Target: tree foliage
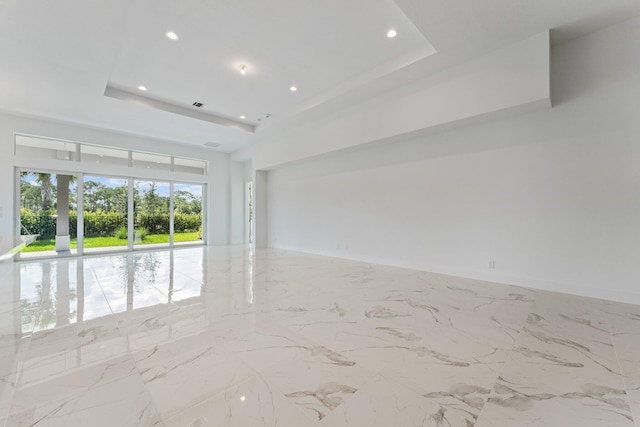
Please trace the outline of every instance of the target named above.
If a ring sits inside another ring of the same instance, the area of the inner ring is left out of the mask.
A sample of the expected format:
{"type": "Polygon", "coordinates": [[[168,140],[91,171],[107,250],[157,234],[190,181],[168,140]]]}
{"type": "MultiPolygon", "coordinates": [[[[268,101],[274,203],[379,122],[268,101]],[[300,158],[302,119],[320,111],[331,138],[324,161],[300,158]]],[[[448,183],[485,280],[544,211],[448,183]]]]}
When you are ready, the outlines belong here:
{"type": "Polygon", "coordinates": [[[99,211],[108,212],[120,212],[127,213],[128,191],[128,186],[109,187],[101,183],[94,181],[86,181],[84,184],[84,210],[90,212],[95,212],[99,211]]]}
{"type": "MultiPolygon", "coordinates": [[[[20,184],[21,190],[21,206],[35,212],[55,210],[57,202],[57,180],[55,174],[29,172],[21,172],[21,180],[20,184]]],[[[75,189],[72,185],[69,195],[70,208],[74,209],[77,202],[77,198],[75,189]]],[[[70,183],[73,184],[76,180],[76,176],[70,176],[70,183]]]]}
{"type": "Polygon", "coordinates": [[[187,214],[200,214],[202,209],[202,202],[200,197],[188,191],[184,190],[178,190],[174,192],[174,205],[175,211],[187,214]]]}

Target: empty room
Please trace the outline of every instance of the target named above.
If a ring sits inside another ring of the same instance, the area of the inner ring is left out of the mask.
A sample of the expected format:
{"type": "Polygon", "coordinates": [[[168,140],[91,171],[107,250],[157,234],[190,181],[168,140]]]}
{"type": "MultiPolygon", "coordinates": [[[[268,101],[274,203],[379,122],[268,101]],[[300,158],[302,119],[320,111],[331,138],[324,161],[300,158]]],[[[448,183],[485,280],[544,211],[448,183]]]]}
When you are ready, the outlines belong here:
{"type": "Polygon", "coordinates": [[[65,0],[58,2],[7,0],[0,3],[0,353],[0,426],[331,427],[513,427],[517,426],[640,427],[640,0],[183,0],[65,0]]]}

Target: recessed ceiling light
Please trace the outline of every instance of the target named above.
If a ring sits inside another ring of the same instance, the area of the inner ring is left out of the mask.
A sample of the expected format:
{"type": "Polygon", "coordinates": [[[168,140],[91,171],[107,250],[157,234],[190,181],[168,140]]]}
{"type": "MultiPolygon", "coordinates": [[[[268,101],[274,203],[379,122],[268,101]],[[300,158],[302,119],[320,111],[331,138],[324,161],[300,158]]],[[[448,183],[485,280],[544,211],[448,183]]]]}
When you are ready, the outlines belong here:
{"type": "Polygon", "coordinates": [[[244,119],[242,120],[246,119],[246,116],[242,115],[241,114],[240,119],[244,119]]]}
{"type": "Polygon", "coordinates": [[[295,92],[298,90],[296,86],[291,86],[290,89],[290,91],[295,92]]]}
{"type": "Polygon", "coordinates": [[[165,35],[166,37],[172,40],[179,40],[179,37],[175,32],[169,31],[165,33],[165,35]]]}
{"type": "Polygon", "coordinates": [[[247,71],[247,69],[246,65],[242,64],[240,66],[240,73],[243,75],[245,75],[247,71]]]}
{"type": "Polygon", "coordinates": [[[388,31],[386,35],[389,38],[393,38],[397,36],[397,31],[394,29],[392,29],[388,31]]]}
{"type": "Polygon", "coordinates": [[[142,86],[138,86],[138,89],[141,91],[147,91],[148,89],[144,86],[140,85],[142,86]]]}

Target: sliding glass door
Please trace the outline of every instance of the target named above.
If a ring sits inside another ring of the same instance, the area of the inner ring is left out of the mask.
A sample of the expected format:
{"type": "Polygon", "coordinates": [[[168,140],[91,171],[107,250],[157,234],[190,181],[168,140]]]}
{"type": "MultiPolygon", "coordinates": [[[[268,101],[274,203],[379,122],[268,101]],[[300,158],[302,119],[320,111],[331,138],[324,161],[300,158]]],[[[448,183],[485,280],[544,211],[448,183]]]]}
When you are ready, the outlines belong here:
{"type": "Polygon", "coordinates": [[[203,218],[202,214],[203,188],[202,184],[190,184],[174,183],[173,199],[174,201],[173,205],[174,211],[173,217],[174,225],[174,244],[178,245],[188,243],[199,242],[203,242],[203,218]]]}
{"type": "Polygon", "coordinates": [[[120,251],[126,249],[128,245],[128,178],[114,178],[85,175],[83,187],[84,217],[84,253],[90,252],[116,250],[120,251]]]}
{"type": "Polygon", "coordinates": [[[134,245],[152,245],[155,247],[164,247],[169,245],[171,233],[170,208],[171,203],[170,184],[167,182],[163,182],[143,180],[134,180],[134,245]]]}
{"type": "Polygon", "coordinates": [[[22,234],[39,234],[39,239],[25,250],[22,257],[38,255],[47,256],[70,254],[87,253],[169,247],[173,245],[204,243],[204,185],[119,177],[111,177],[87,174],[78,176],[61,173],[41,173],[33,171],[21,171],[20,198],[22,234]],[[79,223],[81,227],[79,237],[76,231],[79,223]],[[79,203],[77,188],[81,188],[79,203]],[[79,204],[82,211],[76,212],[79,204]]]}

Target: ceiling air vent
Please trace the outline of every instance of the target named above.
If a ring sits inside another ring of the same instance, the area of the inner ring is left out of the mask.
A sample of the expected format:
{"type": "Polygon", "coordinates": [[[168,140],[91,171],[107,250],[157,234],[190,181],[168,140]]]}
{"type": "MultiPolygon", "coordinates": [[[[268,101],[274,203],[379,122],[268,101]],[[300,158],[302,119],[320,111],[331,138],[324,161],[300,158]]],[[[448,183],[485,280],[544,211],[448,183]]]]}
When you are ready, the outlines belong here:
{"type": "Polygon", "coordinates": [[[211,148],[216,148],[221,146],[221,144],[212,142],[208,142],[204,144],[204,145],[211,148]]]}
{"type": "Polygon", "coordinates": [[[207,106],[204,103],[196,101],[197,102],[193,102],[192,106],[199,108],[203,108],[207,106]]]}

